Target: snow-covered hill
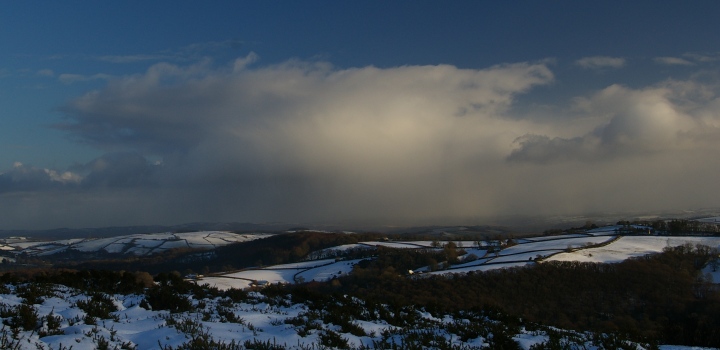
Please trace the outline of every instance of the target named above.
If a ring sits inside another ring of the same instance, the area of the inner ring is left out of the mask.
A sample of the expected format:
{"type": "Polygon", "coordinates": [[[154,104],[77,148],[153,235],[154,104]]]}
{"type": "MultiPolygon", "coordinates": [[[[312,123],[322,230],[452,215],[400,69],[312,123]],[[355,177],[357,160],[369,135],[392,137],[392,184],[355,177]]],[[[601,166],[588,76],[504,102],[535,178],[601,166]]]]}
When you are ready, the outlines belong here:
{"type": "Polygon", "coordinates": [[[140,256],[149,255],[177,248],[211,249],[229,244],[248,241],[270,237],[271,234],[262,233],[242,234],[220,231],[202,231],[198,232],[172,233],[138,234],[99,239],[81,238],[53,241],[33,241],[20,237],[14,237],[3,239],[0,245],[0,250],[9,251],[15,253],[25,253],[31,256],[46,256],[68,251],[87,252],[98,252],[128,254],[140,256]]]}

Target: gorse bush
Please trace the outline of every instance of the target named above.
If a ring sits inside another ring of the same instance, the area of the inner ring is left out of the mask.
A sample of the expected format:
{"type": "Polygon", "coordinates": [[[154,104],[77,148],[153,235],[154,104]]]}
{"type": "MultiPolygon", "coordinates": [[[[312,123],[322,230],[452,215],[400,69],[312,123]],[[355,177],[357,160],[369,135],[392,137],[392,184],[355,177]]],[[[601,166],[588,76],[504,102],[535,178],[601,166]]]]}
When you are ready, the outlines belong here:
{"type": "Polygon", "coordinates": [[[145,293],[145,297],[141,306],[153,310],[167,310],[173,313],[191,311],[193,308],[192,304],[188,298],[174,290],[171,286],[155,286],[155,287],[147,289],[145,293]]]}
{"type": "Polygon", "coordinates": [[[45,297],[51,297],[55,295],[53,285],[46,283],[28,283],[17,286],[15,291],[18,296],[24,299],[24,303],[32,305],[37,304],[42,304],[45,297]]]}
{"type": "Polygon", "coordinates": [[[40,319],[37,311],[34,306],[25,304],[20,304],[12,309],[14,314],[4,323],[14,329],[21,328],[26,331],[33,331],[37,329],[40,325],[39,321],[40,319]]]}
{"type": "Polygon", "coordinates": [[[325,346],[335,349],[345,349],[349,348],[348,342],[346,338],[342,337],[341,335],[334,331],[326,329],[321,332],[319,337],[320,339],[320,343],[325,346]]]}
{"type": "Polygon", "coordinates": [[[65,334],[60,328],[62,324],[62,316],[56,315],[51,310],[51,313],[41,318],[42,327],[38,332],[39,336],[44,337],[42,336],[65,334]]]}
{"type": "Polygon", "coordinates": [[[118,310],[113,299],[105,294],[101,293],[93,293],[89,299],[76,302],[76,306],[83,310],[89,317],[104,319],[117,318],[111,314],[118,310]]]}

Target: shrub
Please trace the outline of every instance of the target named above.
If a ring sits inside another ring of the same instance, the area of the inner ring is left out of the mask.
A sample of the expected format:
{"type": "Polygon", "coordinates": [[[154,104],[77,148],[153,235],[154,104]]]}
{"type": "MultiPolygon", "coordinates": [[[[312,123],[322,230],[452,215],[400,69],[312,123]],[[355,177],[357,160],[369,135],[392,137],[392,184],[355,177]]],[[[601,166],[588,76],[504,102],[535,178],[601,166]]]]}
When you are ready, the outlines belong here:
{"type": "Polygon", "coordinates": [[[143,306],[149,305],[152,310],[167,310],[174,313],[179,312],[183,312],[192,310],[192,305],[189,299],[184,296],[179,294],[170,286],[156,286],[146,290],[143,306]]]}
{"type": "Polygon", "coordinates": [[[30,305],[42,304],[45,298],[43,297],[54,296],[54,290],[52,285],[43,283],[29,283],[22,285],[18,286],[16,290],[17,295],[26,300],[23,302],[30,305]]]}
{"type": "Polygon", "coordinates": [[[78,301],[75,305],[83,310],[89,317],[104,319],[114,318],[111,313],[117,311],[117,307],[114,303],[113,299],[106,295],[101,293],[93,293],[90,299],[78,301]]]}
{"type": "Polygon", "coordinates": [[[347,339],[343,338],[340,334],[331,330],[325,330],[320,333],[320,343],[324,346],[332,348],[341,349],[345,349],[349,347],[347,339]]]}
{"type": "Polygon", "coordinates": [[[62,316],[57,315],[56,316],[52,310],[51,313],[41,318],[41,322],[43,325],[42,330],[37,333],[42,337],[50,335],[59,335],[64,334],[64,331],[60,329],[61,324],[62,320],[62,316]]]}
{"type": "Polygon", "coordinates": [[[21,304],[13,308],[14,315],[8,320],[3,322],[8,325],[14,329],[22,328],[26,331],[34,331],[38,327],[39,323],[39,319],[37,310],[31,305],[21,304]]]}

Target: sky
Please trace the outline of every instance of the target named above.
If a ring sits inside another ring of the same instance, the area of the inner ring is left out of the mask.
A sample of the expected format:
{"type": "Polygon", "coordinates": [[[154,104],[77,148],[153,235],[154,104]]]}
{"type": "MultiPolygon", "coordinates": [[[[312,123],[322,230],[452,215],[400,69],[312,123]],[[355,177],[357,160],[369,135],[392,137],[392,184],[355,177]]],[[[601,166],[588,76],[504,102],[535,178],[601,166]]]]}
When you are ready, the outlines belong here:
{"type": "Polygon", "coordinates": [[[456,2],[220,1],[209,3],[185,1],[61,2],[25,1],[0,3],[0,229],[70,228],[220,221],[305,223],[353,225],[482,224],[498,217],[663,211],[719,207],[720,141],[720,30],[716,20],[720,4],[714,1],[576,1],[456,2]]]}

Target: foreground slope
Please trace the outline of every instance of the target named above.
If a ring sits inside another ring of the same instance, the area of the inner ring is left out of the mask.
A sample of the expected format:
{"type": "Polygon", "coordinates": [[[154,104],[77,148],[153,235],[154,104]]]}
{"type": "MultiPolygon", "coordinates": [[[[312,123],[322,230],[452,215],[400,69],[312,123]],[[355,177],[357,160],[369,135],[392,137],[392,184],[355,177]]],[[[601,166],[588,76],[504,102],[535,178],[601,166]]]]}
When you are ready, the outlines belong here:
{"type": "MultiPolygon", "coordinates": [[[[153,310],[147,296],[140,294],[86,294],[71,288],[56,285],[43,287],[42,298],[33,306],[17,295],[27,285],[4,285],[0,298],[5,326],[0,332],[0,346],[14,349],[65,349],[86,350],[104,348],[129,349],[226,349],[265,348],[269,349],[366,348],[410,347],[470,349],[515,347],[521,349],[530,349],[556,339],[588,349],[609,348],[621,341],[613,336],[594,337],[589,334],[561,330],[535,325],[519,326],[516,319],[510,323],[493,318],[506,316],[467,311],[457,315],[436,314],[411,307],[393,311],[386,306],[366,304],[358,299],[334,299],[330,308],[319,308],[310,302],[298,303],[289,297],[269,296],[257,293],[242,296],[217,294],[202,298],[192,295],[183,296],[193,306],[186,311],[153,310]],[[98,310],[102,306],[111,311],[102,316],[98,310]],[[404,316],[392,315],[399,310],[404,316]]],[[[643,349],[648,345],[626,342],[634,348],[643,349]]]]}

